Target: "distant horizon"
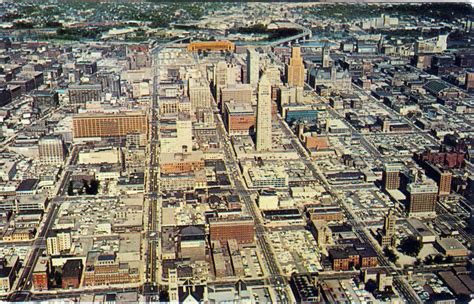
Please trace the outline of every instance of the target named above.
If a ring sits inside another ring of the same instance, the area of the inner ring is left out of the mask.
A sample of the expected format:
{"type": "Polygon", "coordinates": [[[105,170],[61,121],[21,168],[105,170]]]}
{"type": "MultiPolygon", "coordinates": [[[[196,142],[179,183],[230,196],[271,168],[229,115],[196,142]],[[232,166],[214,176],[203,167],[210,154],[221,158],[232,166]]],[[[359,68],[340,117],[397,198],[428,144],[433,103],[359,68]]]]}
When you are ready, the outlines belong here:
{"type": "MultiPolygon", "coordinates": [[[[124,3],[129,2],[133,3],[140,2],[172,3],[179,2],[216,2],[241,3],[246,2],[250,3],[255,2],[267,2],[290,3],[312,3],[316,4],[320,3],[323,4],[327,3],[334,4],[342,3],[355,4],[362,4],[366,3],[377,4],[407,4],[430,3],[448,3],[469,4],[474,5],[474,0],[457,1],[455,0],[436,0],[432,1],[426,0],[399,0],[395,1],[389,0],[383,1],[385,0],[323,0],[319,1],[307,0],[298,0],[294,1],[288,0],[239,0],[179,0],[175,1],[167,0],[60,0],[66,2],[94,2],[101,3],[116,2],[120,2],[124,3]]],[[[32,0],[16,0],[19,2],[29,2],[32,0]]]]}

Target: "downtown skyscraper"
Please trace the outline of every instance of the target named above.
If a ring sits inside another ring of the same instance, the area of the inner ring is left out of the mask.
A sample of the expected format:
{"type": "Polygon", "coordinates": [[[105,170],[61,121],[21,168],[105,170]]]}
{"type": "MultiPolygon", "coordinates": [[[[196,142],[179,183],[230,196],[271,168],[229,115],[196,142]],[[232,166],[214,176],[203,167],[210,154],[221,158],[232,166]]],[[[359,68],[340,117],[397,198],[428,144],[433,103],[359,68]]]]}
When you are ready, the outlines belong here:
{"type": "Polygon", "coordinates": [[[253,49],[247,49],[247,57],[246,61],[247,65],[247,79],[249,84],[252,84],[252,86],[256,86],[258,84],[259,78],[259,54],[253,49]]]}
{"type": "Polygon", "coordinates": [[[272,132],[271,109],[271,86],[266,73],[260,79],[258,86],[257,114],[256,141],[256,151],[267,151],[271,150],[272,146],[272,132]]]}
{"type": "Polygon", "coordinates": [[[287,81],[288,85],[292,86],[303,87],[304,85],[305,71],[302,57],[301,56],[301,51],[300,47],[292,47],[291,57],[289,63],[286,67],[286,73],[287,81]]]}

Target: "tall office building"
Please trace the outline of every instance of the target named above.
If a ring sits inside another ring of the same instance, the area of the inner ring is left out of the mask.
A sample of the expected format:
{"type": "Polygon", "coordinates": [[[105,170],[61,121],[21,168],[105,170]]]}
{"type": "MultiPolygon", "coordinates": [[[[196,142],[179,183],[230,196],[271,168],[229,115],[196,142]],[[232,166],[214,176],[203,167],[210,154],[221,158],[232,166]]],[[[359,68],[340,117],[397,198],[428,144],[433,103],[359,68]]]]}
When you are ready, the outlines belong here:
{"type": "Polygon", "coordinates": [[[296,86],[303,87],[304,83],[305,69],[304,70],[303,60],[301,56],[301,51],[300,47],[293,47],[292,49],[290,61],[286,67],[286,71],[287,83],[291,86],[296,86]]]}
{"type": "Polygon", "coordinates": [[[267,151],[272,149],[272,132],[271,109],[271,85],[265,73],[261,78],[258,87],[257,115],[256,140],[256,151],[267,151]]]}
{"type": "Polygon", "coordinates": [[[281,74],[280,70],[277,65],[271,64],[267,64],[264,69],[264,73],[268,75],[267,76],[272,87],[272,101],[276,101],[278,97],[278,93],[280,88],[282,85],[281,74]]]}
{"type": "Polygon", "coordinates": [[[107,92],[111,93],[113,97],[119,97],[121,94],[121,79],[120,75],[108,70],[101,70],[97,72],[97,78],[100,83],[101,84],[104,91],[107,92]]]}
{"type": "Polygon", "coordinates": [[[407,187],[407,191],[409,195],[408,200],[408,212],[409,216],[432,216],[436,214],[436,207],[438,192],[438,187],[435,182],[431,180],[426,181],[410,183],[407,187]]]}
{"type": "Polygon", "coordinates": [[[449,195],[451,191],[452,175],[453,177],[452,172],[446,171],[440,171],[438,183],[439,191],[439,196],[443,196],[444,197],[449,195]]]}
{"type": "Polygon", "coordinates": [[[197,78],[191,78],[188,82],[188,93],[191,104],[192,110],[195,112],[197,108],[209,108],[211,105],[211,95],[208,81],[203,78],[195,79],[197,78]]]}
{"type": "Polygon", "coordinates": [[[224,61],[219,61],[214,68],[213,82],[215,87],[216,97],[217,101],[220,101],[220,90],[227,84],[228,68],[227,63],[224,61]]]}
{"type": "Polygon", "coordinates": [[[258,84],[259,80],[259,54],[253,49],[247,49],[247,75],[248,83],[256,86],[258,84]]]}
{"type": "Polygon", "coordinates": [[[69,99],[69,105],[82,105],[87,102],[94,101],[101,101],[102,87],[100,84],[83,84],[81,85],[71,85],[68,87],[69,99]]]}
{"type": "Polygon", "coordinates": [[[32,94],[33,100],[35,107],[36,107],[43,111],[50,108],[56,107],[59,103],[59,95],[56,91],[50,90],[38,90],[32,94]]]}
{"type": "Polygon", "coordinates": [[[452,171],[448,168],[444,166],[435,164],[428,162],[424,162],[423,166],[425,170],[427,176],[433,179],[437,183],[439,192],[438,193],[439,197],[442,198],[447,196],[450,194],[453,175],[452,171]]]}
{"type": "Polygon", "coordinates": [[[392,164],[385,164],[384,167],[382,175],[382,183],[385,190],[395,190],[399,188],[400,186],[400,174],[403,168],[402,164],[398,163],[394,163],[392,164]]]}
{"type": "Polygon", "coordinates": [[[48,255],[57,256],[61,254],[61,252],[68,251],[71,249],[72,242],[71,238],[71,234],[69,230],[58,230],[53,232],[51,235],[47,237],[46,242],[46,247],[48,255]]]}
{"type": "Polygon", "coordinates": [[[386,235],[392,236],[395,234],[395,230],[396,218],[393,209],[389,209],[389,210],[384,220],[384,231],[386,235]]]}
{"type": "Polygon", "coordinates": [[[325,68],[329,68],[331,63],[330,60],[331,60],[330,56],[330,52],[328,47],[324,47],[322,50],[322,67],[325,68]]]}
{"type": "Polygon", "coordinates": [[[384,224],[382,232],[380,236],[380,243],[382,247],[389,246],[394,246],[395,244],[395,234],[396,232],[395,228],[396,222],[396,217],[393,209],[389,209],[389,210],[384,219],[384,224]]]}
{"type": "Polygon", "coordinates": [[[214,69],[213,82],[215,89],[216,101],[220,103],[221,97],[220,99],[221,89],[227,85],[236,83],[235,74],[235,70],[234,66],[230,66],[224,61],[219,61],[216,65],[214,69]]]}
{"type": "Polygon", "coordinates": [[[279,69],[278,66],[272,64],[265,66],[265,73],[266,73],[270,83],[272,86],[276,86],[281,85],[282,81],[281,80],[281,74],[279,69]]]}
{"type": "Polygon", "coordinates": [[[247,217],[224,217],[220,218],[209,218],[209,231],[210,241],[213,242],[218,241],[225,244],[228,240],[235,239],[238,244],[252,244],[255,240],[255,224],[251,217],[247,217]]]}
{"type": "Polygon", "coordinates": [[[39,155],[40,161],[45,164],[51,164],[55,165],[63,163],[65,156],[65,149],[64,144],[62,138],[55,136],[45,136],[40,139],[38,143],[39,155]]]}
{"type": "Polygon", "coordinates": [[[255,121],[255,114],[251,104],[249,103],[238,103],[233,101],[225,104],[224,114],[223,117],[227,131],[229,135],[250,135],[254,133],[255,121]]]}
{"type": "Polygon", "coordinates": [[[235,84],[233,85],[228,85],[224,88],[221,89],[221,101],[223,104],[227,102],[233,101],[237,103],[251,103],[252,101],[252,93],[253,91],[251,85],[247,84],[235,84]]]}
{"type": "Polygon", "coordinates": [[[73,137],[76,138],[99,137],[124,137],[128,134],[133,133],[147,134],[148,130],[148,120],[146,114],[136,111],[130,111],[132,112],[113,113],[109,114],[101,113],[97,113],[89,114],[91,113],[80,114],[73,117],[73,137]]]}

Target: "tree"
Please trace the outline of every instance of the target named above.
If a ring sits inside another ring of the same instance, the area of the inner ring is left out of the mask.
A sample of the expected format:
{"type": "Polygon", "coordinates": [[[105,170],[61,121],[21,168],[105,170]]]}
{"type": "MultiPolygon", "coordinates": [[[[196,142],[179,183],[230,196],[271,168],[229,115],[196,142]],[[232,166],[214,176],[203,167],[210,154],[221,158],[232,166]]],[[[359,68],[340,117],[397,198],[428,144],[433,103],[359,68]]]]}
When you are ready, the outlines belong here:
{"type": "Polygon", "coordinates": [[[399,257],[398,256],[392,249],[388,247],[384,247],[384,253],[387,258],[393,263],[396,263],[399,257]]]}
{"type": "Polygon", "coordinates": [[[400,245],[400,251],[407,255],[415,257],[418,256],[418,255],[421,250],[423,246],[422,242],[413,236],[409,236],[409,237],[403,240],[400,245]]]}

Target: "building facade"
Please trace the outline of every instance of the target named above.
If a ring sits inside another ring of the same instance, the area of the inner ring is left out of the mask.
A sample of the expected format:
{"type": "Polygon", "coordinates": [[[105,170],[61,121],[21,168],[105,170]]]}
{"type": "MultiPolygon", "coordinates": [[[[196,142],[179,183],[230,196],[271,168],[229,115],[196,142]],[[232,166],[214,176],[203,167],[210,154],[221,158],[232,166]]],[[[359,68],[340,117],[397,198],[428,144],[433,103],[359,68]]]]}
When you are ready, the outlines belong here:
{"type": "Polygon", "coordinates": [[[79,288],[81,280],[83,269],[82,259],[72,259],[66,261],[62,268],[61,287],[64,289],[74,288],[73,289],[79,288]]]}
{"type": "Polygon", "coordinates": [[[221,41],[200,41],[192,42],[187,46],[188,51],[234,51],[235,49],[235,44],[229,41],[225,40],[221,41]]]}
{"type": "Polygon", "coordinates": [[[399,189],[400,185],[400,175],[403,168],[401,164],[385,164],[384,167],[382,174],[382,184],[385,190],[392,190],[399,189]]]}
{"type": "Polygon", "coordinates": [[[222,244],[226,244],[228,240],[234,239],[240,244],[250,244],[255,242],[255,225],[253,220],[249,217],[239,217],[235,218],[211,218],[209,221],[209,232],[211,241],[218,241],[222,244]]]}
{"type": "Polygon", "coordinates": [[[62,252],[69,251],[71,248],[72,243],[70,231],[54,231],[53,235],[47,237],[46,242],[46,247],[48,255],[55,256],[59,256],[62,252]]]}
{"type": "Polygon", "coordinates": [[[200,151],[192,151],[187,153],[164,153],[160,155],[160,169],[161,173],[166,174],[173,174],[184,173],[201,170],[204,168],[204,162],[203,153],[200,151]]]}
{"type": "Polygon", "coordinates": [[[210,86],[207,80],[203,78],[191,78],[188,82],[188,93],[191,104],[192,110],[195,112],[197,108],[209,108],[211,105],[211,97],[210,86]]]}
{"type": "Polygon", "coordinates": [[[49,259],[46,257],[40,257],[37,262],[34,269],[33,274],[33,286],[35,290],[48,290],[49,288],[49,259]]]}
{"type": "Polygon", "coordinates": [[[300,47],[293,47],[291,53],[291,57],[289,63],[286,67],[286,71],[287,81],[288,85],[292,86],[303,87],[304,85],[305,71],[302,57],[301,56],[301,51],[300,47]]]}
{"type": "Polygon", "coordinates": [[[66,152],[63,140],[59,137],[55,136],[45,136],[40,139],[38,143],[39,157],[41,162],[45,164],[58,165],[62,164],[64,161],[66,152]]]}
{"type": "Polygon", "coordinates": [[[310,70],[309,75],[309,85],[318,90],[326,90],[330,92],[352,91],[352,78],[350,74],[347,70],[338,70],[335,64],[333,66],[327,69],[319,69],[315,68],[310,70]]]}
{"type": "Polygon", "coordinates": [[[416,182],[408,185],[407,187],[407,191],[409,195],[408,200],[408,212],[409,216],[432,216],[436,214],[436,206],[438,194],[438,188],[435,182],[429,183],[420,183],[416,182]]]}
{"type": "Polygon", "coordinates": [[[124,137],[130,133],[136,133],[147,134],[148,130],[148,119],[145,113],[137,112],[122,112],[124,113],[110,114],[80,114],[73,117],[73,137],[76,138],[101,137],[124,137]]]}
{"type": "Polygon", "coordinates": [[[228,85],[225,87],[221,89],[221,100],[223,104],[233,101],[237,103],[251,103],[252,101],[252,89],[251,85],[247,84],[234,84],[232,85],[228,85]]]}
{"type": "Polygon", "coordinates": [[[254,133],[256,118],[254,111],[250,103],[242,103],[230,102],[225,104],[224,119],[225,124],[229,135],[251,135],[254,133]]]}
{"type": "Polygon", "coordinates": [[[247,66],[247,73],[248,83],[252,85],[252,86],[256,86],[258,84],[259,80],[259,54],[253,49],[247,49],[247,56],[246,60],[247,66]]]}
{"type": "Polygon", "coordinates": [[[131,266],[127,263],[121,263],[118,259],[115,254],[97,254],[97,252],[89,252],[87,259],[83,285],[86,286],[93,286],[115,284],[130,284],[139,282],[140,278],[138,269],[129,267],[131,266]]]}
{"type": "Polygon", "coordinates": [[[71,85],[68,87],[69,99],[69,105],[82,105],[87,102],[94,101],[101,101],[102,87],[100,84],[95,84],[89,85],[71,85]]]}
{"type": "Polygon", "coordinates": [[[257,116],[256,131],[256,150],[260,152],[261,151],[270,151],[272,148],[272,131],[271,108],[271,88],[270,84],[266,75],[264,74],[260,80],[258,88],[257,116]]]}

